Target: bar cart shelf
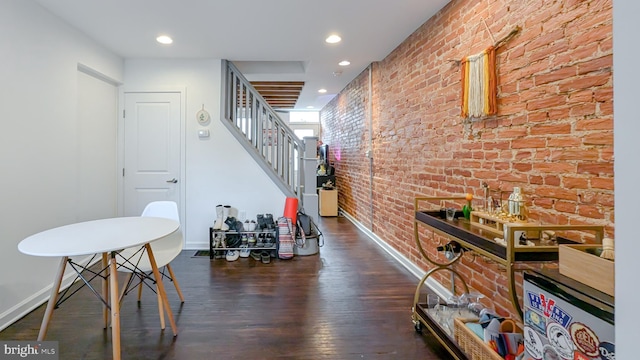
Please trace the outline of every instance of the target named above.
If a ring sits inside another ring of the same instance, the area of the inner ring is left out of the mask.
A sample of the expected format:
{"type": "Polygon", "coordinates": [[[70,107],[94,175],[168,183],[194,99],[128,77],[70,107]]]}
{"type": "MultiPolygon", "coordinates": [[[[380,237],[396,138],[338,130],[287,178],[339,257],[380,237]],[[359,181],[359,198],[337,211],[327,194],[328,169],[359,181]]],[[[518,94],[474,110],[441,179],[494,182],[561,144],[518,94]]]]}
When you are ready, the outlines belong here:
{"type": "Polygon", "coordinates": [[[596,242],[601,243],[605,227],[597,225],[544,225],[529,223],[512,223],[504,224],[503,230],[507,246],[497,243],[494,239],[497,235],[496,229],[489,229],[472,224],[462,216],[462,212],[458,212],[454,220],[447,220],[444,210],[423,209],[424,204],[430,204],[434,208],[437,202],[461,202],[465,200],[465,196],[454,196],[452,197],[417,197],[414,201],[415,216],[414,221],[414,236],[418,250],[422,257],[433,266],[425,274],[416,287],[412,311],[412,318],[416,331],[421,332],[423,328],[428,329],[450,353],[456,359],[469,359],[468,355],[461,350],[452,335],[448,334],[429,314],[429,310],[426,303],[420,303],[420,294],[427,279],[435,273],[441,271],[449,272],[460,280],[466,293],[469,290],[465,280],[453,267],[462,257],[464,250],[445,263],[440,263],[429,257],[423,248],[420,239],[420,229],[424,228],[459,244],[466,251],[471,251],[497,263],[506,268],[507,284],[510,301],[522,320],[522,310],[516,293],[515,274],[517,263],[549,261],[558,261],[558,244],[576,244],[576,242],[561,237],[557,237],[557,242],[552,244],[544,244],[539,240],[531,240],[535,246],[516,246],[515,231],[541,234],[545,231],[585,231],[592,232],[595,236],[596,242]]]}

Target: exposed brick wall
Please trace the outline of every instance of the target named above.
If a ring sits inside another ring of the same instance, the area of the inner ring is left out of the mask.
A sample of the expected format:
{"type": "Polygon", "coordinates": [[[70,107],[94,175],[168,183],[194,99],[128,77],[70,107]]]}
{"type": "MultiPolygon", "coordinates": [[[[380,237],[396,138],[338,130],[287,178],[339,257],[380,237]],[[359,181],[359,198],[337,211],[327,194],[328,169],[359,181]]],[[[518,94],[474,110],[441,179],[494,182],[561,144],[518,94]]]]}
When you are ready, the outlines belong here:
{"type": "MultiPolygon", "coordinates": [[[[382,61],[372,65],[372,117],[373,183],[365,152],[369,147],[369,70],[365,71],[342,91],[321,113],[323,141],[331,146],[335,160],[340,206],[413,261],[426,269],[431,267],[418,254],[413,236],[413,201],[416,196],[457,195],[469,192],[483,196],[482,181],[491,188],[509,191],[516,185],[522,188],[532,218],[546,223],[561,224],[605,224],[607,236],[614,237],[612,34],[612,0],[574,1],[525,0],[454,0],[439,13],[430,19],[382,61]],[[471,122],[460,119],[460,72],[455,60],[477,53],[494,43],[483,19],[496,41],[518,25],[522,31],[497,51],[498,84],[498,115],[471,122]]],[[[506,298],[506,278],[504,272],[480,259],[465,255],[465,260],[457,269],[467,276],[470,284],[496,300],[501,311],[510,311],[506,298]]],[[[427,240],[425,248],[434,248],[427,240]]]]}

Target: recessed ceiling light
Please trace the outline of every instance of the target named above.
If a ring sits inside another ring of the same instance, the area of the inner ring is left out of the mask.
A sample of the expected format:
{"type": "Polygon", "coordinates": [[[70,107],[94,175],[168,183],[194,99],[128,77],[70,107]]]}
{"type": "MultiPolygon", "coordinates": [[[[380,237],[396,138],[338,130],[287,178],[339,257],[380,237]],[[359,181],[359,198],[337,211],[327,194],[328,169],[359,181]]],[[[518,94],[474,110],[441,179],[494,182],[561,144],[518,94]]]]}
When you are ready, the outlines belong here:
{"type": "Polygon", "coordinates": [[[338,65],[343,66],[347,66],[351,64],[350,61],[346,60],[344,60],[338,63],[340,64],[338,65]]]}
{"type": "Polygon", "coordinates": [[[327,91],[327,90],[323,88],[324,89],[319,89],[318,92],[321,93],[326,93],[327,91]]]}
{"type": "Polygon", "coordinates": [[[173,41],[171,37],[165,35],[161,35],[156,38],[156,41],[161,44],[167,45],[172,43],[173,41]]]}
{"type": "Polygon", "coordinates": [[[341,41],[341,37],[337,35],[333,34],[334,35],[331,35],[324,40],[328,43],[334,44],[332,43],[337,43],[341,41]]]}
{"type": "Polygon", "coordinates": [[[313,106],[308,106],[305,108],[309,109],[313,109],[315,107],[313,106]]]}

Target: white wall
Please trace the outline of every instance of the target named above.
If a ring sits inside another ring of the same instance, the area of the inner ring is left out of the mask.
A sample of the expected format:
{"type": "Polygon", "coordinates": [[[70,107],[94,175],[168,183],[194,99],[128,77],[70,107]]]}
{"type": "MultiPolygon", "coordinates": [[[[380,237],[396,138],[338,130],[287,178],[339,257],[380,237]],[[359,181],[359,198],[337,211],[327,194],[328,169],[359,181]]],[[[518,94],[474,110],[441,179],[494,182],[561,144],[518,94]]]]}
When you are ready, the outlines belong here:
{"type": "Polygon", "coordinates": [[[256,163],[221,122],[220,97],[221,83],[221,59],[205,59],[193,60],[175,59],[163,60],[133,59],[125,61],[125,85],[122,91],[149,91],[180,90],[185,92],[186,104],[185,111],[184,168],[186,193],[183,200],[185,229],[186,249],[208,249],[209,228],[215,218],[215,206],[219,204],[227,204],[246,212],[248,220],[260,213],[272,213],[275,217],[283,215],[285,196],[256,163]],[[196,121],[196,113],[204,106],[211,116],[209,124],[202,126],[196,121]],[[210,138],[200,139],[197,134],[198,129],[209,129],[210,138]]]}
{"type": "Polygon", "coordinates": [[[116,122],[114,118],[96,117],[89,120],[78,116],[97,108],[116,107],[117,94],[114,84],[105,84],[78,72],[79,64],[116,81],[123,77],[123,63],[122,59],[102,49],[86,37],[63,23],[30,0],[2,0],[0,4],[0,31],[5,39],[0,42],[0,80],[0,193],[0,329],[46,299],[58,260],[23,255],[17,251],[17,244],[24,238],[39,231],[93,217],[114,216],[116,185],[114,177],[104,179],[101,175],[113,173],[116,156],[116,143],[111,134],[115,134],[116,122]],[[85,91],[111,95],[111,105],[100,102],[96,103],[78,94],[79,85],[85,91]],[[91,141],[86,136],[96,136],[97,141],[91,141]]]}
{"type": "Polygon", "coordinates": [[[638,258],[640,251],[640,239],[637,225],[639,213],[635,210],[640,203],[640,165],[638,145],[638,137],[640,133],[640,114],[638,110],[638,86],[640,79],[637,63],[640,52],[638,48],[638,37],[640,26],[637,16],[640,12],[640,3],[634,1],[614,0],[614,11],[614,102],[615,208],[616,229],[615,246],[616,320],[616,359],[638,359],[637,345],[640,320],[638,278],[640,271],[640,262],[638,258]]]}

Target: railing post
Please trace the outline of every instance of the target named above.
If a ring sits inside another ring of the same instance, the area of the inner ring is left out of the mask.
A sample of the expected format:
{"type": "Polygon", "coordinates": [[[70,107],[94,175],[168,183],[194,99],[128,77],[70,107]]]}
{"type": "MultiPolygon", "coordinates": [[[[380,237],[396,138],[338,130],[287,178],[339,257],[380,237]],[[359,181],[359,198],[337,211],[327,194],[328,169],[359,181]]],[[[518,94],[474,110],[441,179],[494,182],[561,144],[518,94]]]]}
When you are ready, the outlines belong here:
{"type": "Polygon", "coordinates": [[[304,151],[302,155],[302,161],[304,177],[302,198],[304,209],[306,214],[312,217],[314,221],[319,221],[318,202],[318,196],[316,187],[317,183],[317,174],[316,170],[317,166],[317,147],[318,137],[303,137],[304,151]]]}

